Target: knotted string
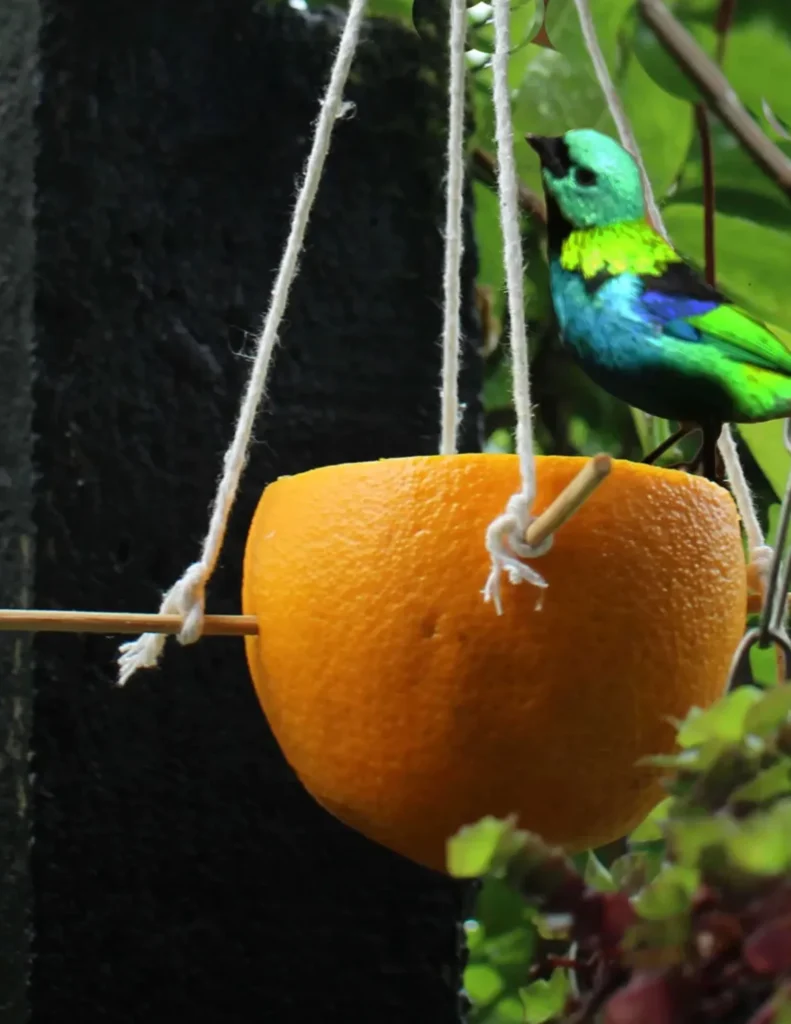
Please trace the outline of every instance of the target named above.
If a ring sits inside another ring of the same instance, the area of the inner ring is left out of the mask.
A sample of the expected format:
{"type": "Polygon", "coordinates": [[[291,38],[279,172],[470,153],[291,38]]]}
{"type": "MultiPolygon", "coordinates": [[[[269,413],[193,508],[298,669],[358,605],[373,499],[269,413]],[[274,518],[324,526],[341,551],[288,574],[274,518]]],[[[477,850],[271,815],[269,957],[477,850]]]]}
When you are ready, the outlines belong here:
{"type": "Polygon", "coordinates": [[[502,614],[501,577],[506,572],[512,583],[528,582],[540,588],[548,586],[545,579],[522,559],[543,555],[552,545],[552,537],[536,548],[526,542],[526,531],[532,519],[532,508],[536,492],[536,480],[527,335],[524,310],[524,272],[518,196],[518,178],[515,164],[508,69],[510,46],[510,0],[493,0],[495,47],[492,61],[500,222],[503,236],[505,273],[507,286],[514,401],[516,416],[516,446],[521,478],[521,488],[507,503],[506,510],[491,523],[486,534],[486,545],[491,557],[491,571],[483,591],[485,600],[493,602],[498,614],[502,614]]]}
{"type": "MultiPolygon", "coordinates": [[[[289,233],[271,295],[269,308],[262,328],[256,339],[256,352],[232,441],[224,457],[222,473],[213,503],[209,525],[199,560],[191,565],[163,597],[159,614],[175,614],[182,618],[182,628],[176,639],[184,645],[196,642],[201,636],[204,620],[206,587],[216,567],[248,454],[254,423],[265,389],[281,322],[296,273],[307,227],[329,149],[335,121],[349,111],[342,96],[356,49],[367,0],[352,0],[315,127],[314,136],[295,204],[289,233]]],[[[155,667],[167,640],[163,634],[144,634],[134,641],[121,645],[119,661],[119,684],[124,685],[138,669],[155,667]]]]}

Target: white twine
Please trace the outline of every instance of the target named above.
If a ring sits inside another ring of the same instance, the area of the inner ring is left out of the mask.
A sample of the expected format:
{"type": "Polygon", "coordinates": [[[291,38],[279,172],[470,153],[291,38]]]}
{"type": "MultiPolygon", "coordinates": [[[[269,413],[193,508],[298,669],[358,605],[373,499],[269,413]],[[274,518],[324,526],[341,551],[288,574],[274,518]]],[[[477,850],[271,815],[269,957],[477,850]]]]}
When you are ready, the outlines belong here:
{"type": "MultiPolygon", "coordinates": [[[[636,139],[611,77],[598,40],[588,0],[574,0],[583,37],[594,67],[595,73],[618,131],[622,145],[634,156],[639,168],[644,192],[646,209],[655,226],[669,243],[670,239],[656,201],[636,139]]],[[[750,563],[755,566],[761,580],[765,584],[773,554],[772,548],[766,545],[755,506],[729,425],[725,425],[718,441],[727,476],[743,525],[748,542],[750,563]]]]}
{"type": "Polygon", "coordinates": [[[646,206],[650,218],[661,235],[669,242],[669,237],[651,186],[644,161],[634,133],[611,76],[599,42],[588,0],[574,0],[583,38],[592,62],[597,79],[615,123],[622,144],[633,157],[637,163],[641,178],[646,206]]]}
{"type": "Polygon", "coordinates": [[[492,62],[500,216],[503,240],[510,327],[514,401],[517,421],[516,445],[521,477],[521,490],[511,497],[504,513],[496,518],[487,529],[486,545],[491,557],[491,570],[483,592],[486,601],[492,601],[498,614],[502,614],[501,593],[501,576],[505,571],[513,584],[525,581],[543,589],[548,585],[542,576],[521,559],[543,555],[551,547],[552,537],[536,548],[530,545],[525,540],[536,490],[536,484],[527,336],[524,311],[523,266],[517,172],[515,164],[508,73],[510,42],[510,0],[493,0],[495,48],[492,62]]]}
{"type": "MultiPolygon", "coordinates": [[[[295,277],[307,227],[328,152],[336,118],[348,116],[349,108],[343,101],[343,92],[354,56],[367,0],[352,0],[315,127],[314,137],[295,204],[289,234],[271,295],[269,308],[262,328],[256,340],[256,352],[232,442],[224,457],[222,474],[213,503],[209,525],[199,560],[191,565],[165,595],[160,606],[160,614],[176,614],[183,620],[177,640],[184,645],[196,642],[202,634],[205,610],[205,588],[215,569],[246,461],[256,415],[266,387],[268,374],[292,283],[295,277]]],[[[144,634],[134,641],[120,646],[119,685],[124,685],[138,669],[155,667],[167,639],[162,634],[144,634]]]]}
{"type": "Polygon", "coordinates": [[[730,427],[727,423],[723,428],[718,443],[722,455],[726,473],[743,525],[747,539],[750,562],[756,569],[764,588],[767,582],[773,556],[773,548],[766,543],[764,534],[759,522],[756,507],[738,453],[735,441],[730,427]]]}
{"type": "Polygon", "coordinates": [[[461,272],[463,252],[464,146],[464,134],[467,7],[466,0],[450,0],[450,58],[446,201],[445,250],[443,283],[444,299],[442,383],[441,388],[441,432],[440,453],[444,455],[456,454],[460,419],[458,385],[461,339],[461,272]]]}

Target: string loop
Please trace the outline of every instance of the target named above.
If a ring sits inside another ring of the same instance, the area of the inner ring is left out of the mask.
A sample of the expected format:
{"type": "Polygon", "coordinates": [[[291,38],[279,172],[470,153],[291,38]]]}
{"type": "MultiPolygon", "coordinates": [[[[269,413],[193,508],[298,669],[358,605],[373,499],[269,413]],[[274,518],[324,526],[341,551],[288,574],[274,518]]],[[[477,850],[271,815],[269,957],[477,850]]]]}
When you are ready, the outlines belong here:
{"type": "MultiPolygon", "coordinates": [[[[294,279],[308,224],[329,150],[335,120],[350,115],[349,105],[343,102],[343,93],[356,49],[367,0],[352,0],[330,74],[330,80],[321,102],[311,147],[296,200],[288,237],[271,295],[269,308],[262,328],[256,339],[256,352],[231,443],[224,457],[223,470],[212,506],[210,520],[199,561],[192,564],[166,594],[160,607],[161,614],[181,614],[184,623],[178,638],[181,644],[193,643],[200,639],[205,611],[205,590],[217,564],[247,458],[255,419],[264,394],[281,323],[294,279]]],[[[120,647],[119,666],[119,685],[124,685],[138,669],[155,667],[166,642],[165,635],[148,633],[120,647]]]]}
{"type": "Polygon", "coordinates": [[[524,273],[518,194],[519,185],[514,154],[508,67],[510,48],[510,0],[493,0],[495,48],[492,62],[500,218],[503,239],[510,328],[514,404],[517,418],[516,446],[521,478],[521,490],[511,498],[504,513],[492,522],[486,532],[486,546],[491,558],[491,570],[483,591],[484,599],[493,603],[498,614],[502,613],[500,578],[505,571],[512,583],[527,582],[542,589],[548,585],[540,574],[520,559],[527,557],[539,557],[551,548],[551,537],[539,547],[533,548],[524,540],[536,492],[536,479],[527,332],[525,320],[524,273]]]}

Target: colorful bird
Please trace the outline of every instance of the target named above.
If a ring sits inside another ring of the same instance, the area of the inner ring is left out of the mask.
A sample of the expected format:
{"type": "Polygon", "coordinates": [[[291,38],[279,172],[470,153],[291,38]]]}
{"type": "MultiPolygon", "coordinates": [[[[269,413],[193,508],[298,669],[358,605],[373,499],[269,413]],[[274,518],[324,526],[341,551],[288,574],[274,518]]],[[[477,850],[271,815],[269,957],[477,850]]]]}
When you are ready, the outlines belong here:
{"type": "Polygon", "coordinates": [[[718,480],[717,442],[724,423],[752,423],[791,416],[791,337],[751,316],[710,285],[647,223],[639,170],[632,156],[611,138],[593,130],[573,130],[560,137],[526,136],[540,158],[547,206],[551,294],[562,337],[588,375],[611,394],[652,415],[680,422],[679,429],[643,461],[652,462],[693,429],[702,431],[703,444],[688,468],[718,480]]]}

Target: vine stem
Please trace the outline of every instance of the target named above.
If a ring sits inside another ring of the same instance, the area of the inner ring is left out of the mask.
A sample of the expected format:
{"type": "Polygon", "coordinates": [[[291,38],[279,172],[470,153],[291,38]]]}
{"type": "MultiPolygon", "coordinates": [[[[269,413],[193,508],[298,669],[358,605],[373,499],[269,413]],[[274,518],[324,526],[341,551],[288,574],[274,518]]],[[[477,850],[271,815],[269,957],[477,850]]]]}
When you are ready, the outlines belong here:
{"type": "Polygon", "coordinates": [[[791,196],[791,160],[769,139],[742,104],[717,64],[707,55],[661,0],[638,0],[640,15],[685,74],[698,88],[709,104],[712,110],[732,132],[752,158],[786,195],[791,196]]]}
{"type": "MultiPolygon", "coordinates": [[[[695,118],[701,149],[702,172],[703,176],[705,277],[707,281],[712,287],[716,286],[716,255],[715,232],[716,195],[714,157],[708,111],[705,103],[699,101],[694,108],[695,118]]],[[[721,0],[717,13],[715,28],[717,35],[716,62],[720,67],[724,60],[728,34],[733,23],[737,0],[721,0]]]]}
{"type": "MultiPolygon", "coordinates": [[[[494,156],[480,148],[475,148],[471,155],[473,171],[476,179],[489,186],[496,186],[498,171],[497,162],[494,156]]],[[[547,216],[545,204],[542,199],[520,180],[518,184],[518,200],[521,210],[545,228],[547,216]]]]}

